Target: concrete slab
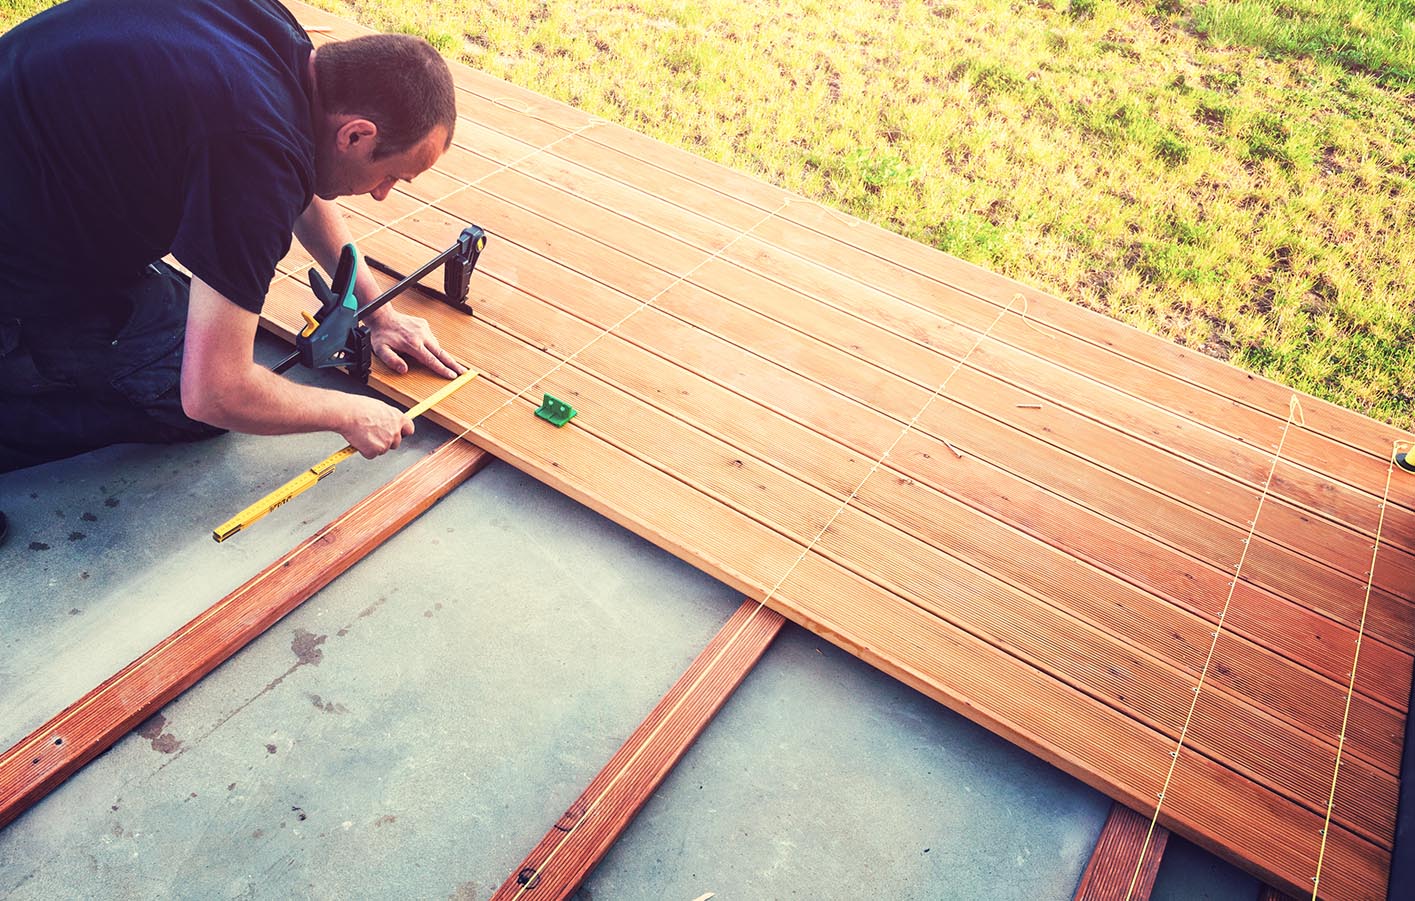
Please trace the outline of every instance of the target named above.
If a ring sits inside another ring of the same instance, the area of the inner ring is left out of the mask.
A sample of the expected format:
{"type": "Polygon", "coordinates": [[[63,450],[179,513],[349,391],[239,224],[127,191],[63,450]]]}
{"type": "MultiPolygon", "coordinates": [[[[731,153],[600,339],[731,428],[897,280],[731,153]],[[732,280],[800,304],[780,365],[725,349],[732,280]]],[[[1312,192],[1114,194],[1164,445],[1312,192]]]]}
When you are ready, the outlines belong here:
{"type": "Polygon", "coordinates": [[[786,630],[586,883],[582,898],[696,898],[710,890],[722,898],[790,897],[815,898],[889,897],[895,899],[1034,899],[1071,897],[1111,806],[1107,798],[794,625],[786,630]]]}
{"type": "MultiPolygon", "coordinates": [[[[511,872],[741,601],[732,591],[505,465],[496,464],[452,494],[0,834],[0,896],[18,898],[211,897],[485,897],[511,872]]],[[[1067,898],[1072,892],[1109,805],[1095,792],[798,628],[790,626],[580,892],[580,898],[854,898],[1067,898]]],[[[185,448],[124,447],[0,477],[0,506],[14,518],[12,540],[0,552],[0,742],[9,745],[439,442],[442,435],[429,423],[404,451],[373,462],[350,461],[332,479],[223,546],[210,542],[210,526],[333,448],[330,435],[273,439],[232,436],[185,448]]],[[[1179,842],[1167,855],[1156,898],[1252,898],[1254,882],[1179,842]]]]}

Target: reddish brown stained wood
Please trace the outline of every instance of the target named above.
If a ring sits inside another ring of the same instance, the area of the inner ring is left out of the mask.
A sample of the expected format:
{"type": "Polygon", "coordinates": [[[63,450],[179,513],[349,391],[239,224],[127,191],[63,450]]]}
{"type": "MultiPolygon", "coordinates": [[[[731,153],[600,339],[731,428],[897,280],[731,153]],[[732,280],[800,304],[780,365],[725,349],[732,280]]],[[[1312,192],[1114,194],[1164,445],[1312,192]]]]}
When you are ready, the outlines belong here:
{"type": "Polygon", "coordinates": [[[1144,901],[1150,897],[1168,837],[1168,830],[1157,826],[1145,844],[1151,821],[1124,805],[1114,803],[1078,887],[1074,901],[1144,901]],[[1145,847],[1145,860],[1136,879],[1136,866],[1142,847],[1145,847]]]}
{"type": "Polygon", "coordinates": [[[9,823],[167,703],[187,689],[489,462],[491,455],[466,442],[454,439],[406,470],[77,701],[0,756],[0,829],[9,823]]]}
{"type": "Polygon", "coordinates": [[[493,896],[493,901],[562,899],[574,891],[766,650],[785,622],[781,615],[750,600],[743,603],[596,777],[493,896]]]}

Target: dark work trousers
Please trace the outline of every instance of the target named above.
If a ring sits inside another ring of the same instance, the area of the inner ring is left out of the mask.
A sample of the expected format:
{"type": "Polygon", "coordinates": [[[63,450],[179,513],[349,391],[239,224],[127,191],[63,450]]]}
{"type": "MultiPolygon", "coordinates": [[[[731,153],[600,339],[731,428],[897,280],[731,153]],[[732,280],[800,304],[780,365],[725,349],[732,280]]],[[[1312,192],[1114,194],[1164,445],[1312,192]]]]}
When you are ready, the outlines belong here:
{"type": "Polygon", "coordinates": [[[20,320],[0,318],[0,473],[123,442],[169,443],[195,440],[221,434],[223,430],[192,420],[183,413],[180,395],[180,374],[189,292],[188,278],[160,261],[147,268],[136,283],[105,298],[81,317],[28,317],[20,320]]]}

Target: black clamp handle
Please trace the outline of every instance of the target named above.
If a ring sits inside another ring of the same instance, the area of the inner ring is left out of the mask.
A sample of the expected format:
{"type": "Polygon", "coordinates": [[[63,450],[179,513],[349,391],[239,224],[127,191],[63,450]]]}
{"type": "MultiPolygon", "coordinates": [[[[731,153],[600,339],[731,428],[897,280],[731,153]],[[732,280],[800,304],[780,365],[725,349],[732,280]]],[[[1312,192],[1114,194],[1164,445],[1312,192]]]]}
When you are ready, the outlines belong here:
{"type": "Polygon", "coordinates": [[[370,257],[362,257],[352,243],[343,247],[332,285],[326,283],[314,266],[309,273],[310,285],[321,305],[317,314],[304,313],[307,325],[296,339],[296,350],[273,367],[275,374],[284,373],[297,362],[312,368],[347,367],[350,374],[366,384],[371,370],[372,356],[368,327],[360,321],[414,285],[429,294],[470,315],[473,311],[469,301],[469,282],[488,239],[481,226],[469,225],[461,233],[455,243],[435,256],[412,274],[405,276],[370,257]],[[354,291],[360,259],[372,267],[400,280],[364,307],[357,307],[354,291]],[[439,266],[445,266],[442,293],[417,285],[418,281],[439,266]]]}

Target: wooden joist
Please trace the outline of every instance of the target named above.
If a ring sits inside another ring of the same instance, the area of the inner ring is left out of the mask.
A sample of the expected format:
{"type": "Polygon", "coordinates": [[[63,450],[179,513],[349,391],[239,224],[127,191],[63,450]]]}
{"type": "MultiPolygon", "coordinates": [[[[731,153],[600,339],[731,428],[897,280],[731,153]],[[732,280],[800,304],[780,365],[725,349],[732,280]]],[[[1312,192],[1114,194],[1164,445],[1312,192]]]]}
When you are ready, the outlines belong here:
{"type": "Polygon", "coordinates": [[[769,646],[784,624],[784,617],[752,600],[742,604],[583,792],[493,896],[493,901],[558,901],[570,895],[607,850],[769,646]]]}
{"type": "Polygon", "coordinates": [[[7,825],[78,770],[167,704],[489,462],[490,455],[469,443],[454,439],[413,465],[340,516],[0,755],[0,829],[7,825]]]}
{"type": "Polygon", "coordinates": [[[1168,837],[1168,831],[1157,825],[1151,833],[1151,820],[1120,804],[1113,804],[1075,894],[1076,901],[1146,901],[1152,892],[1168,837]],[[1144,862],[1140,863],[1142,848],[1144,852],[1144,862]]]}

